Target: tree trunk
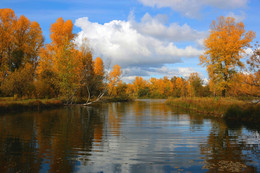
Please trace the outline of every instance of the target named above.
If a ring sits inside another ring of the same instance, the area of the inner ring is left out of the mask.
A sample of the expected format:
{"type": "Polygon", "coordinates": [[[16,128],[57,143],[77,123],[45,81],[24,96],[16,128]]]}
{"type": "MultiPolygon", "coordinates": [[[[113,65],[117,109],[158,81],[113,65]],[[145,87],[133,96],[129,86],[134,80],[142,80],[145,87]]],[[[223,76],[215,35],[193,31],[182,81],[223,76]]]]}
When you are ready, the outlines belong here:
{"type": "Polygon", "coordinates": [[[226,91],[226,89],[223,89],[222,92],[222,97],[225,97],[226,91]]]}

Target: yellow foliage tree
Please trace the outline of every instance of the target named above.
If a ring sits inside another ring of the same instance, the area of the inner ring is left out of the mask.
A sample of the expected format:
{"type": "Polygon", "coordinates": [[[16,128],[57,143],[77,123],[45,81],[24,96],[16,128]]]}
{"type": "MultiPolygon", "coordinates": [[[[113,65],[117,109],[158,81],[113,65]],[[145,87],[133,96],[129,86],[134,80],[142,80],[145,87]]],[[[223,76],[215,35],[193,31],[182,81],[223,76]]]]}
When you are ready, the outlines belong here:
{"type": "Polygon", "coordinates": [[[148,92],[149,90],[147,81],[145,80],[141,77],[136,76],[135,80],[133,82],[133,90],[135,94],[135,96],[141,97],[145,97],[146,95],[146,98],[149,94],[148,92]]]}
{"type": "Polygon", "coordinates": [[[94,62],[94,68],[93,66],[94,71],[94,75],[93,84],[94,86],[92,90],[93,95],[101,95],[99,94],[104,93],[105,88],[104,81],[105,77],[104,64],[101,58],[99,57],[97,57],[94,62]]]}
{"type": "Polygon", "coordinates": [[[116,64],[117,65],[114,65],[112,70],[110,72],[108,78],[108,94],[114,96],[116,96],[116,87],[115,89],[116,85],[120,82],[121,74],[122,76],[122,71],[120,66],[116,64]]]}
{"type": "Polygon", "coordinates": [[[99,76],[104,77],[104,73],[105,75],[104,70],[104,65],[102,59],[99,57],[98,56],[95,60],[94,67],[94,71],[95,75],[99,76]]]}
{"type": "Polygon", "coordinates": [[[231,79],[236,72],[238,67],[243,69],[244,65],[242,61],[241,63],[242,53],[244,53],[244,48],[249,47],[251,42],[255,36],[255,32],[251,31],[246,32],[244,28],[244,24],[242,22],[236,23],[234,18],[230,17],[224,18],[226,17],[221,16],[216,23],[214,19],[210,27],[210,33],[209,37],[205,39],[204,43],[205,49],[205,53],[200,57],[200,61],[203,66],[207,66],[207,70],[212,84],[216,85],[215,88],[221,91],[223,98],[226,94],[226,91],[229,87],[231,83],[231,79]]]}
{"type": "Polygon", "coordinates": [[[14,32],[17,19],[13,10],[11,9],[0,9],[0,53],[0,77],[0,82],[2,82],[6,76],[9,70],[9,60],[10,60],[13,48],[14,32]]]}
{"type": "Polygon", "coordinates": [[[52,42],[46,45],[45,48],[41,49],[41,52],[39,61],[39,65],[37,70],[40,79],[46,72],[50,72],[56,76],[54,83],[59,89],[61,95],[65,97],[68,101],[72,101],[73,98],[78,90],[81,86],[83,78],[84,64],[84,59],[82,54],[79,50],[75,49],[75,45],[73,41],[74,34],[72,32],[73,28],[73,24],[71,20],[64,21],[62,18],[58,18],[56,23],[52,24],[50,30],[51,34],[50,35],[52,42]]]}

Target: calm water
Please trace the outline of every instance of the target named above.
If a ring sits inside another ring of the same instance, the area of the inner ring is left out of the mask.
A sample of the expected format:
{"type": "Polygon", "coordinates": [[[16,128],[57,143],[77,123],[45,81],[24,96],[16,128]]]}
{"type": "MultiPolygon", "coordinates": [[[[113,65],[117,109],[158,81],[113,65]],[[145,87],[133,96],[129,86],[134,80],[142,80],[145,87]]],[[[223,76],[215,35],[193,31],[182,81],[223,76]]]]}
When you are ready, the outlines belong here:
{"type": "Polygon", "coordinates": [[[132,103],[111,103],[88,107],[73,106],[55,110],[15,114],[0,115],[0,172],[94,172],[192,172],[260,172],[260,132],[255,130],[250,130],[242,126],[233,126],[217,120],[203,118],[198,116],[186,114],[167,106],[163,104],[164,100],[139,100],[132,103]]]}

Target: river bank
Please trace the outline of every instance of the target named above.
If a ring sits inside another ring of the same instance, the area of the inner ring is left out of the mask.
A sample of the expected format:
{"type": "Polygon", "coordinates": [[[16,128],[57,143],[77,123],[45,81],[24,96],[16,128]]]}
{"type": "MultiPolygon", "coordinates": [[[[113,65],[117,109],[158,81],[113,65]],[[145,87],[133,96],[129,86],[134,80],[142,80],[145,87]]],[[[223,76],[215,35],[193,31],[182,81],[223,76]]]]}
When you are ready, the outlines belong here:
{"type": "MultiPolygon", "coordinates": [[[[65,105],[67,105],[65,100],[55,98],[53,99],[18,99],[11,97],[0,97],[0,113],[7,113],[11,112],[12,113],[16,112],[31,111],[37,111],[45,109],[56,108],[61,107],[65,105]]],[[[127,102],[134,101],[134,99],[126,97],[103,97],[98,103],[117,102],[127,102]]],[[[79,100],[74,103],[68,105],[78,104],[82,104],[86,103],[86,100],[79,100]]],[[[98,102],[96,102],[92,103],[94,104],[98,102]]]]}
{"type": "Polygon", "coordinates": [[[60,107],[64,105],[62,101],[57,99],[15,99],[12,97],[1,97],[0,100],[0,113],[16,112],[29,111],[45,109],[54,108],[60,107]]]}
{"type": "Polygon", "coordinates": [[[210,97],[202,98],[197,98],[193,97],[195,98],[169,98],[166,102],[166,104],[185,109],[206,115],[221,118],[223,118],[227,120],[242,121],[247,122],[254,122],[252,123],[260,122],[260,104],[250,103],[246,101],[239,100],[231,98],[208,98],[210,97]]]}

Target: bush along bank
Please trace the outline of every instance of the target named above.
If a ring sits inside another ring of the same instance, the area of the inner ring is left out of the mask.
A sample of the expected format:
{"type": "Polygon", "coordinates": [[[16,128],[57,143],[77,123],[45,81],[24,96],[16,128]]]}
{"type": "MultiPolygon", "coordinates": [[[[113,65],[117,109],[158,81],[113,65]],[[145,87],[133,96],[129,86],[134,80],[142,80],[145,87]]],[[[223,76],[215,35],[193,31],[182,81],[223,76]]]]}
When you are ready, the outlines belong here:
{"type": "Polygon", "coordinates": [[[260,104],[254,104],[239,100],[231,98],[208,98],[210,97],[203,98],[199,98],[193,97],[195,98],[169,98],[166,102],[166,104],[196,112],[203,114],[226,119],[227,120],[232,120],[250,122],[257,123],[255,122],[260,122],[260,104]]]}

